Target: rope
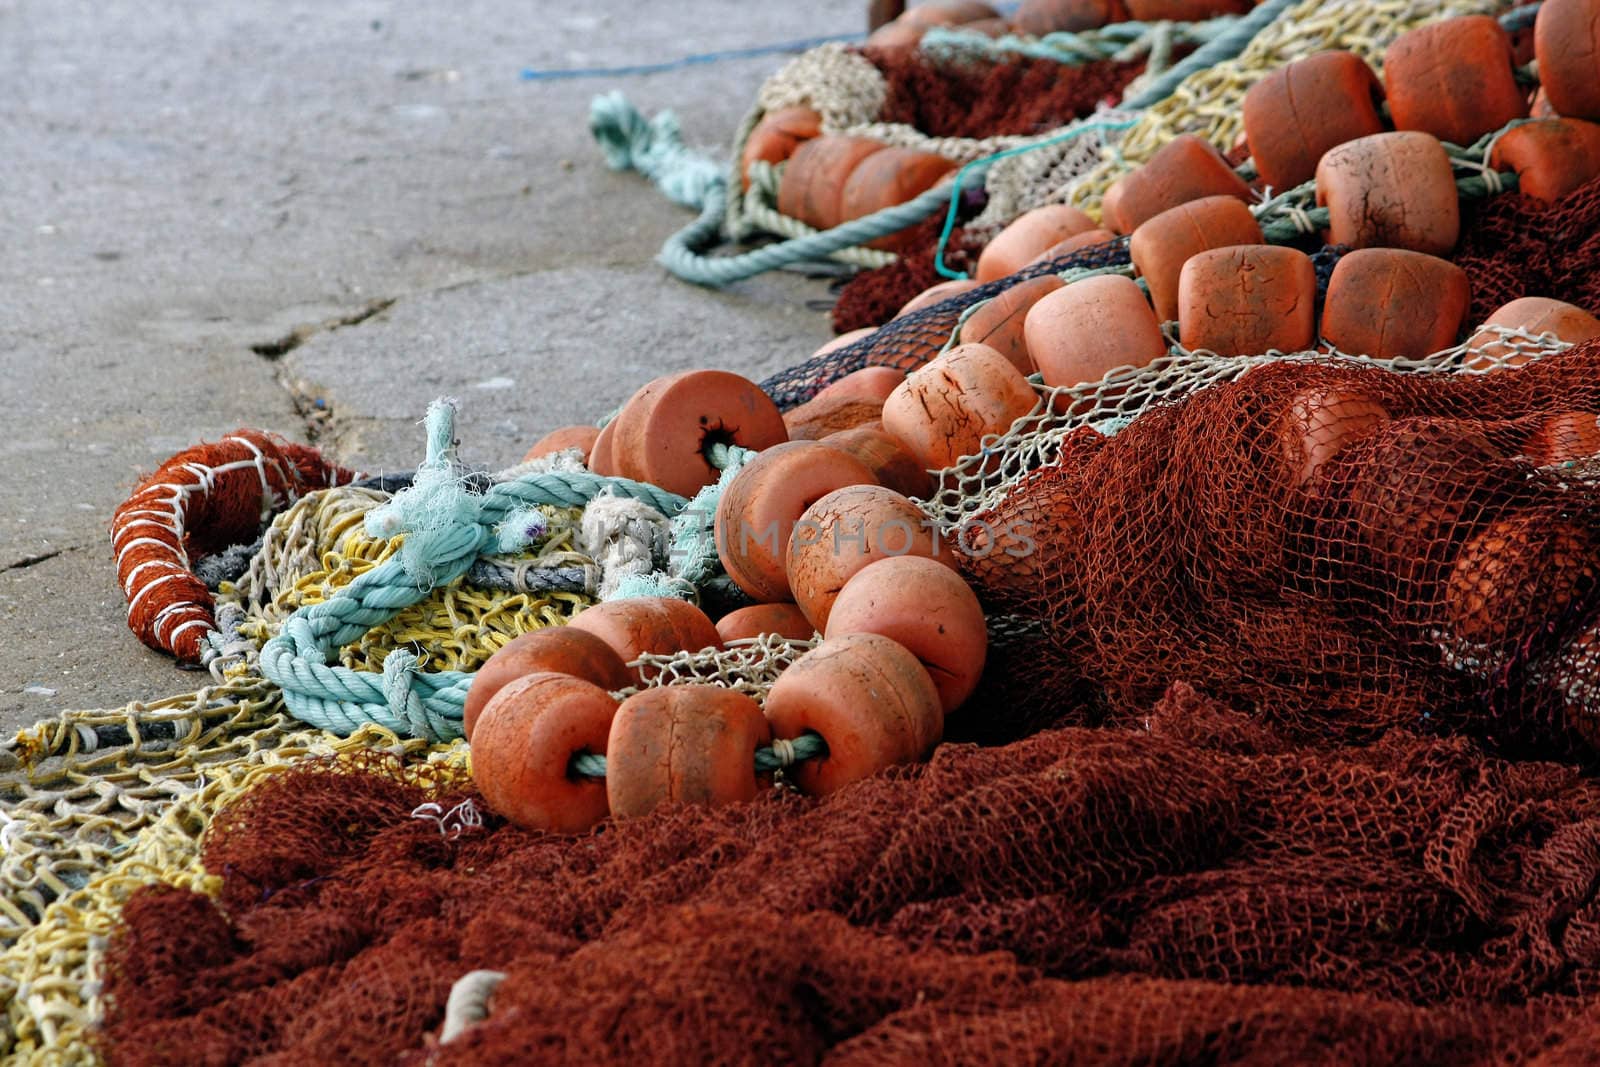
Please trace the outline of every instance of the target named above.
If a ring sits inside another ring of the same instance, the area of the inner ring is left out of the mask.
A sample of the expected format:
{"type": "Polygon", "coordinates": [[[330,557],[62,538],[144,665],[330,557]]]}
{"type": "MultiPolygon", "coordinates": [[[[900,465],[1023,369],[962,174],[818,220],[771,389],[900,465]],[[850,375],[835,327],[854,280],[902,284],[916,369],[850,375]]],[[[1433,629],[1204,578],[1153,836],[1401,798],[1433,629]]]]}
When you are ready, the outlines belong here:
{"type": "MultiPolygon", "coordinates": [[[[770,774],[800,761],[825,757],[828,752],[827,743],[818,733],[808,732],[792,740],[776,739],[770,747],[762,747],[755,750],[754,759],[756,773],[761,775],[770,774]]],[[[570,772],[577,776],[594,779],[602,779],[606,777],[607,761],[606,756],[587,752],[582,752],[574,755],[569,764],[570,772]]]]}
{"type": "Polygon", "coordinates": [[[858,41],[863,38],[859,33],[800,39],[759,46],[692,54],[676,59],[657,63],[542,70],[530,67],[521,69],[520,76],[521,81],[540,81],[574,79],[607,76],[630,76],[669,72],[694,66],[777,54],[798,53],[829,43],[858,41]]]}
{"type": "Polygon", "coordinates": [[[1222,33],[1173,66],[1139,93],[1123,101],[1123,107],[1136,110],[1145,109],[1167,98],[1190,75],[1235,57],[1242,53],[1257,34],[1299,0],[1267,0],[1222,33]]]}
{"type": "Polygon", "coordinates": [[[933,26],[925,32],[918,46],[922,53],[942,61],[970,59],[1007,59],[1014,57],[1048,60],[1068,67],[1104,60],[1128,61],[1157,50],[1165,39],[1168,50],[1172,44],[1204,45],[1217,38],[1239,21],[1237,16],[1224,16],[1199,22],[1156,22],[1126,21],[1076,33],[1064,31],[1033,37],[1008,34],[995,38],[957,26],[933,26]]]}
{"type": "Polygon", "coordinates": [[[462,706],[472,675],[457,671],[423,672],[416,657],[400,648],[388,653],[381,676],[329,664],[340,648],[424,598],[435,588],[462,578],[486,548],[504,549],[501,524],[520,524],[523,512],[535,505],[583,506],[603,491],[641,501],[671,517],[687,506],[685,499],[643,483],[588,474],[544,473],[494,485],[482,494],[469,492],[454,469],[454,404],[437,402],[429,408],[427,457],[410,489],[396,495],[390,503],[367,514],[365,524],[369,537],[405,536],[398,554],[352,581],[329,600],[299,608],[260,652],[261,674],[282,689],[288,711],[300,719],[344,737],[371,722],[400,735],[439,741],[461,736],[462,706]]]}

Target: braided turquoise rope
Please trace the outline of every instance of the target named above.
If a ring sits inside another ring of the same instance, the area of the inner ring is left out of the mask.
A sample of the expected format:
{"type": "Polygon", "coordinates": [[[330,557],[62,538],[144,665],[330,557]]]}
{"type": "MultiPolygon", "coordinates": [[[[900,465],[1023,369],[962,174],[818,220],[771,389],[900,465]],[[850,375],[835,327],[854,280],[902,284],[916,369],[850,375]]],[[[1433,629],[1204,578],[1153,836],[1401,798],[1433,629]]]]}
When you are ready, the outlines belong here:
{"type": "Polygon", "coordinates": [[[415,655],[397,648],[386,657],[382,676],[333,665],[338,649],[464,574],[485,550],[501,545],[500,525],[533,505],[583,506],[604,490],[643,502],[669,516],[676,516],[689,504],[684,498],[644,483],[585,474],[539,474],[492,486],[486,494],[472,494],[461,486],[453,468],[453,406],[438,401],[429,409],[427,458],[413,487],[367,517],[367,530],[375,536],[407,535],[400,553],[354,580],[326,602],[301,607],[261,650],[261,674],[282,690],[289,712],[301,720],[343,736],[373,722],[401,735],[442,742],[462,736],[462,707],[472,674],[451,671],[419,672],[415,655]]]}

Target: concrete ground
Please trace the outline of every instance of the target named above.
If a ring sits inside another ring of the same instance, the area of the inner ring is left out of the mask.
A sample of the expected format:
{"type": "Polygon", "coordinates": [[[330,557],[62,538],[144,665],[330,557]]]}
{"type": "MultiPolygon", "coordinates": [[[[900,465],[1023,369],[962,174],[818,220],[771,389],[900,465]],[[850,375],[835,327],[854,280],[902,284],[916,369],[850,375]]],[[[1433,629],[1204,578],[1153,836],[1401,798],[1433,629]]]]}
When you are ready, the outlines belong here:
{"type": "Polygon", "coordinates": [[[860,0],[780,4],[722,0],[408,4],[387,0],[180,3],[115,0],[0,0],[0,423],[0,463],[9,504],[0,518],[0,736],[61,709],[112,706],[194,689],[202,679],[141,646],[127,629],[107,537],[110,515],[140,475],[183,447],[245,425],[314,441],[342,462],[371,471],[416,464],[424,405],[443,393],[463,399],[463,459],[491,466],[511,463],[546,429],[608,412],[645,380],[672,368],[716,365],[757,377],[804,357],[828,336],[827,317],[804,302],[825,295],[819,282],[775,274],[717,294],[674,281],[651,261],[662,240],[689,219],[638,176],[608,172],[586,129],[591,96],[620,87],[643,109],[676,108],[691,143],[724,150],[761,81],[786,58],[773,55],[646,76],[524,83],[521,68],[617,65],[858,30],[865,14],[860,0]]]}

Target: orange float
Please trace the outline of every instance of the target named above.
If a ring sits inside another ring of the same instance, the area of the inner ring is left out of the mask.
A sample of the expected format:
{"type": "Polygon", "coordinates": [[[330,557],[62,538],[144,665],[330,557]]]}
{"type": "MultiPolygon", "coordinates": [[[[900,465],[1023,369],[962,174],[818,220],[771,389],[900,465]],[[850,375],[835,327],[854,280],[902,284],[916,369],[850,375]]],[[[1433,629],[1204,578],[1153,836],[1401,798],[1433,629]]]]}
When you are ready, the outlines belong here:
{"type": "Polygon", "coordinates": [[[905,303],[896,313],[894,317],[898,318],[919,310],[936,305],[960,294],[970,292],[981,284],[973,279],[958,279],[935,284],[905,303]]]}
{"type": "Polygon", "coordinates": [[[824,134],[803,142],[795,149],[786,166],[780,183],[777,206],[780,213],[799,220],[819,230],[831,229],[844,221],[842,198],[845,185],[854,169],[868,157],[884,149],[885,145],[868,139],[824,134]]]}
{"type": "MultiPolygon", "coordinates": [[[[710,619],[696,605],[674,598],[652,597],[633,597],[604,602],[586,607],[573,617],[567,626],[593,634],[609,645],[626,665],[646,653],[662,655],[721,647],[720,637],[710,619]]],[[[653,673],[631,667],[628,672],[635,683],[647,680],[653,673]]]]}
{"type": "Polygon", "coordinates": [[[1227,356],[1256,355],[1272,350],[1289,354],[1312,349],[1316,336],[1315,306],[1317,287],[1314,267],[1307,254],[1288,247],[1257,244],[1207,250],[1190,258],[1181,271],[1179,286],[1180,340],[1190,350],[1205,349],[1227,356]]]}
{"type": "Polygon", "coordinates": [[[596,426],[575,425],[554,430],[537,441],[522,458],[523,463],[569,449],[579,449],[583,454],[584,463],[588,465],[596,442],[602,431],[596,426]]]}
{"type": "Polygon", "coordinates": [[[1366,355],[1377,359],[1420,358],[1454,345],[1470,303],[1470,287],[1466,274],[1455,264],[1418,252],[1389,248],[1351,251],[1337,263],[1330,279],[1321,325],[1322,338],[1342,353],[1366,355]]]}
{"type": "Polygon", "coordinates": [[[1328,387],[1317,387],[1297,393],[1279,424],[1278,431],[1280,450],[1286,465],[1293,472],[1296,485],[1303,487],[1313,482],[1324,465],[1348,445],[1390,419],[1389,412],[1378,400],[1365,394],[1328,387]]]}
{"type": "Polygon", "coordinates": [[[786,772],[802,791],[816,796],[831,793],[889,767],[923,759],[943,735],[943,717],[939,695],[928,673],[913,654],[892,640],[873,633],[855,633],[827,640],[798,660],[780,675],[764,703],[764,712],[776,736],[790,741],[807,733],[818,733],[827,745],[825,756],[800,762],[786,772]]]}
{"type": "Polygon", "coordinates": [[[747,606],[729,613],[717,621],[716,628],[724,643],[774,634],[793,640],[809,640],[815,636],[817,630],[795,603],[782,602],[747,606]]]}
{"type": "MultiPolygon", "coordinates": [[[[955,163],[937,154],[905,148],[887,147],[862,160],[850,173],[841,193],[840,207],[841,221],[853,220],[912,200],[936,184],[955,167],[955,163]]],[[[896,252],[904,247],[906,236],[913,226],[868,242],[868,247],[896,252]]]]}
{"type": "Polygon", "coordinates": [[[1053,245],[1028,262],[1025,267],[1048,262],[1068,256],[1087,248],[1093,247],[1117,239],[1117,235],[1105,229],[1098,227],[1075,235],[1053,245]]]}
{"type": "Polygon", "coordinates": [[[1131,19],[1146,22],[1168,21],[1181,22],[1202,21],[1225,15],[1234,15],[1248,13],[1253,5],[1252,0],[1125,0],[1131,19]]]}
{"type": "Polygon", "coordinates": [[[1572,118],[1600,121],[1600,10],[1600,0],[1545,0],[1538,12],[1535,24],[1535,51],[1542,88],[1557,114],[1572,118]]]}
{"type": "Polygon", "coordinates": [[[1495,326],[1520,329],[1534,335],[1549,333],[1564,341],[1575,344],[1600,336],[1600,319],[1569,303],[1544,297],[1524,297],[1511,301],[1492,312],[1467,343],[1474,351],[1463,364],[1469,369],[1487,371],[1502,367],[1519,366],[1529,361],[1530,355],[1503,341],[1498,333],[1482,327],[1495,326]]]}
{"type": "Polygon", "coordinates": [[[1150,218],[1180,204],[1210,196],[1227,195],[1249,203],[1253,197],[1248,186],[1212,145],[1192,134],[1183,134],[1172,139],[1143,165],[1119,179],[1108,192],[1103,203],[1104,218],[1117,233],[1129,234],[1150,218]]]}
{"type": "Polygon", "coordinates": [[[1515,514],[1498,519],[1466,541],[1445,585],[1444,598],[1454,636],[1475,645],[1532,636],[1518,631],[1533,621],[1557,617],[1597,578],[1597,546],[1590,531],[1571,520],[1547,515],[1515,514]]]}
{"type": "Polygon", "coordinates": [[[617,417],[611,448],[612,465],[619,476],[650,483],[683,496],[692,496],[701,488],[716,481],[720,472],[712,466],[705,449],[716,442],[760,450],[788,439],[783,417],[771,399],[754,382],[726,371],[699,370],[656,379],[637,392],[617,417]]]}
{"type": "Polygon", "coordinates": [[[1040,298],[1062,287],[1063,283],[1055,275],[1044,275],[1013,285],[974,311],[960,327],[959,339],[962,344],[983,344],[1003,354],[1025,377],[1037,370],[1027,350],[1024,334],[1024,326],[1027,313],[1040,298]]]}
{"type": "Polygon", "coordinates": [[[580,833],[591,828],[608,814],[605,781],[572,775],[569,764],[578,754],[606,754],[610,729],[618,704],[606,691],[589,682],[563,674],[541,673],[519,677],[505,686],[487,703],[477,723],[471,750],[474,780],[490,809],[522,827],[559,833],[580,833]]]}
{"type": "Polygon", "coordinates": [[[1094,221],[1080,210],[1063,204],[1054,204],[1034,209],[1023,214],[1010,223],[988,242],[980,254],[976,271],[977,282],[986,283],[1013,273],[1058,243],[1096,228],[1094,221]]]}
{"type": "Polygon", "coordinates": [[[1124,21],[1130,17],[1122,0],[1024,0],[1011,19],[1017,33],[1034,36],[1058,32],[1078,32],[1101,27],[1110,23],[1124,21]]]}
{"type": "Polygon", "coordinates": [[[847,580],[830,608],[824,634],[829,639],[849,633],[874,633],[891,639],[915,655],[935,683],[946,716],[957,708],[977,689],[987,652],[987,624],[976,596],[966,582],[944,561],[909,555],[871,561],[847,580]]]}
{"type": "Polygon", "coordinates": [[[474,675],[463,705],[463,732],[469,743],[482,710],[497,692],[513,680],[533,673],[561,673],[588,681],[608,691],[618,690],[633,684],[634,680],[625,663],[611,646],[594,634],[566,626],[552,626],[521,635],[496,652],[474,675]]]}
{"type": "Polygon", "coordinates": [[[1371,68],[1359,56],[1347,51],[1326,51],[1289,63],[1252,86],[1243,99],[1242,116],[1246,141],[1261,181],[1280,193],[1313,179],[1319,159],[1329,150],[1354,139],[1382,132],[1385,127],[1378,109],[1384,92],[1371,68]]]}
{"type": "Polygon", "coordinates": [[[1230,196],[1218,196],[1198,199],[1167,210],[1149,219],[1134,231],[1129,244],[1132,262],[1146,281],[1159,322],[1174,321],[1179,317],[1179,280],[1184,264],[1193,256],[1206,250],[1231,246],[1260,244],[1264,239],[1259,225],[1244,202],[1230,196]]]}
{"type": "Polygon", "coordinates": [[[928,497],[933,492],[933,478],[895,437],[883,430],[880,423],[877,427],[864,426],[827,435],[820,440],[820,444],[840,449],[850,454],[867,466],[880,484],[905,496],[919,499],[928,497]]]}
{"type": "Polygon", "coordinates": [[[788,159],[800,143],[821,135],[821,119],[817,112],[807,107],[789,107],[770,112],[763,116],[746,140],[741,156],[739,171],[745,188],[749,187],[749,171],[752,164],[759,160],[775,165],[788,159]]]}
{"type": "Polygon", "coordinates": [[[612,449],[615,433],[616,418],[601,429],[589,452],[587,466],[594,473],[608,477],[616,476],[615,462],[612,449]]]}
{"type": "Polygon", "coordinates": [[[1548,202],[1558,200],[1600,175],[1600,125],[1576,119],[1553,118],[1531,121],[1506,132],[1494,142],[1489,159],[1490,166],[1498,171],[1513,170],[1518,176],[1517,192],[1548,202]]]}
{"type": "Polygon", "coordinates": [[[748,462],[723,492],[714,518],[717,552],[729,577],[751,598],[760,602],[792,601],[786,571],[786,560],[790,537],[797,520],[814,502],[841,486],[874,483],[872,471],[848,453],[812,441],[786,443],[767,450],[748,462]]]}
{"type": "Polygon", "coordinates": [[[1467,15],[1429,22],[1401,34],[1387,48],[1384,59],[1384,80],[1391,115],[1396,129],[1422,131],[1458,146],[1468,146],[1481,136],[1527,114],[1527,103],[1513,73],[1514,62],[1510,38],[1495,19],[1486,15],[1467,15]]]}
{"type": "Polygon", "coordinates": [[[1327,152],[1316,167],[1316,197],[1318,205],[1330,209],[1329,242],[1358,248],[1391,247],[1438,255],[1446,254],[1455,246],[1460,230],[1459,200],[1449,156],[1437,138],[1419,131],[1386,132],[1356,139],[1327,152]]]}
{"type": "Polygon", "coordinates": [[[937,539],[929,516],[907,497],[876,484],[841,488],[817,500],[800,518],[790,541],[786,569],[796,605],[818,630],[825,629],[833,603],[848,580],[876,560],[906,556],[932,558],[954,567],[953,553],[937,539]]]}
{"type": "Polygon", "coordinates": [[[1536,467],[1559,466],[1600,456],[1600,415],[1587,412],[1563,412],[1548,417],[1538,426],[1523,445],[1522,451],[1536,467]]]}
{"type": "Polygon", "coordinates": [[[945,469],[964,456],[978,453],[984,436],[1004,433],[1014,421],[1034,409],[1038,398],[1024,375],[1002,354],[982,344],[961,344],[912,372],[883,405],[882,424],[925,469],[945,469]]]}
{"type": "Polygon", "coordinates": [[[644,690],[625,699],[612,718],[606,749],[606,791],[611,813],[618,818],[640,817],[667,805],[713,806],[754,800],[771,782],[755,773],[755,750],[771,743],[771,729],[759,706],[749,695],[714,685],[673,685],[644,690]]]}
{"type": "Polygon", "coordinates": [[[1119,275],[1102,275],[1078,280],[1040,299],[1027,314],[1024,331],[1027,347],[1047,386],[1058,387],[1097,381],[1116,368],[1126,366],[1142,367],[1167,353],[1168,346],[1155,315],[1135,281],[1119,275]]]}

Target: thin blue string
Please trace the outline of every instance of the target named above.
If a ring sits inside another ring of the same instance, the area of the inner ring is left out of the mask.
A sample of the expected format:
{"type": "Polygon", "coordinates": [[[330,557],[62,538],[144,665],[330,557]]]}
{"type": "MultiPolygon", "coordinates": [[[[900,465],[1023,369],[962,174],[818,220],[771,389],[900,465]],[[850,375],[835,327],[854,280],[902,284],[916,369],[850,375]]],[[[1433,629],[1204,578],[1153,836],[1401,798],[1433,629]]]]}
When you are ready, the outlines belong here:
{"type": "Polygon", "coordinates": [[[539,81],[611,76],[641,75],[668,72],[693,66],[768,55],[802,52],[827,43],[864,41],[863,34],[843,34],[802,39],[761,46],[694,54],[673,60],[656,63],[618,66],[539,70],[531,67],[521,69],[520,79],[524,81],[539,81]]]}

